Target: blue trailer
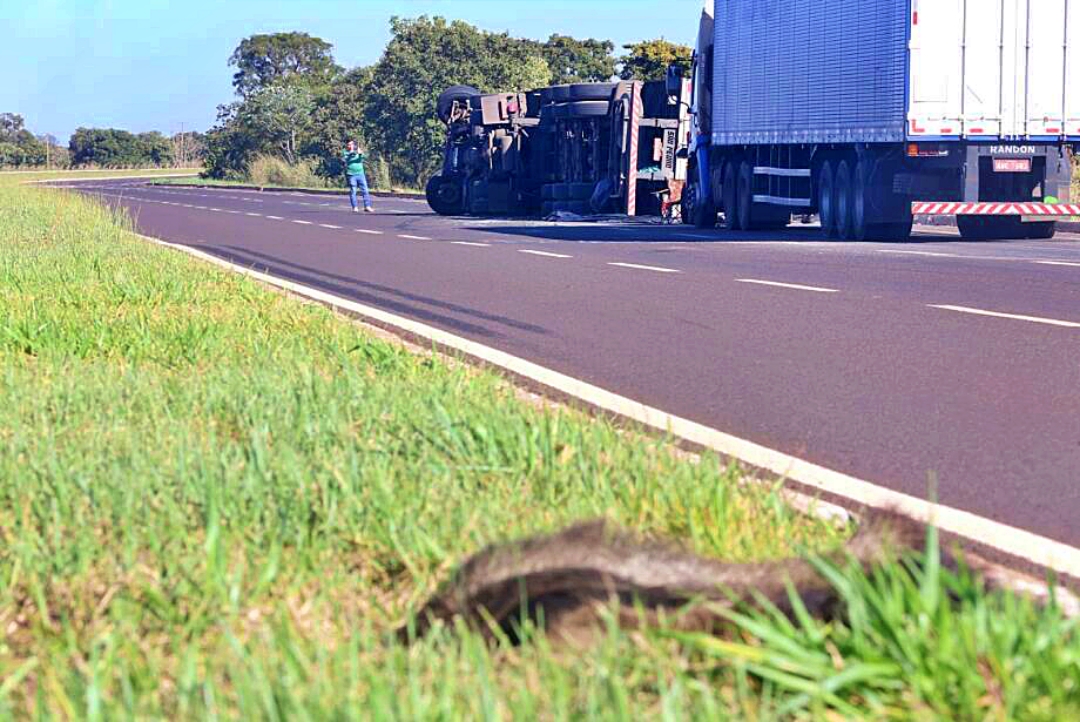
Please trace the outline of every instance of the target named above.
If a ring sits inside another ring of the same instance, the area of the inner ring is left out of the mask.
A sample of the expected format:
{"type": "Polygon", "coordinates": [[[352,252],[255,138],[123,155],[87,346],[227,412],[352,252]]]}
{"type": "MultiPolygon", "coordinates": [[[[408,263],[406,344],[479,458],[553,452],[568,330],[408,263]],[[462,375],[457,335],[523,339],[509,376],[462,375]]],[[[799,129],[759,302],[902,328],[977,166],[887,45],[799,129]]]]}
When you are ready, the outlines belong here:
{"type": "Polygon", "coordinates": [[[689,185],[683,197],[685,221],[703,227],[714,226],[720,213],[726,229],[751,230],[787,226],[793,214],[819,215],[825,236],[849,240],[908,238],[915,214],[956,216],[961,233],[968,238],[1052,238],[1057,217],[1080,214],[1080,206],[1070,204],[1071,152],[1080,141],[1080,0],[716,0],[705,4],[694,65],[694,136],[691,141],[689,185]]]}

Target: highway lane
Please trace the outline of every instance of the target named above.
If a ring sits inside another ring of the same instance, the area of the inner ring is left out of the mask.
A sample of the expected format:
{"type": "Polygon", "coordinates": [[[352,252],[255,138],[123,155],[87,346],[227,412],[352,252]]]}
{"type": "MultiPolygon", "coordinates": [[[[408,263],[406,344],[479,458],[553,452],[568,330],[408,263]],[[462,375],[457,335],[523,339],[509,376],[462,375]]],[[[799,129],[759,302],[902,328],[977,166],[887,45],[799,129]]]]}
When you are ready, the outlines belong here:
{"type": "Polygon", "coordinates": [[[922,498],[934,477],[940,502],[1075,545],[1080,541],[1080,352],[1080,238],[1065,236],[1054,242],[962,243],[946,232],[924,234],[908,245],[820,243],[812,231],[734,235],[647,225],[603,225],[436,218],[417,201],[381,199],[375,216],[352,215],[342,198],[160,188],[119,182],[82,188],[131,209],[143,233],[194,246],[221,257],[429,323],[718,429],[922,498]]]}

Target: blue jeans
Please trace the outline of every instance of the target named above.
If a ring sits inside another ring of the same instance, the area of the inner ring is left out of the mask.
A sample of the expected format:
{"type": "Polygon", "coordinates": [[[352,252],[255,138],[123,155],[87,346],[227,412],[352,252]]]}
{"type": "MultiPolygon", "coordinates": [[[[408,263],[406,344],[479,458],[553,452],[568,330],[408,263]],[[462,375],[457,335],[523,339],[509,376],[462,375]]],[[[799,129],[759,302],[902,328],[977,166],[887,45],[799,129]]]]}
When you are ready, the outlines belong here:
{"type": "Polygon", "coordinates": [[[351,204],[354,209],[358,207],[357,189],[359,188],[363,198],[365,208],[370,208],[373,206],[366,176],[363,172],[357,175],[347,175],[348,183],[350,187],[350,198],[351,204]]]}

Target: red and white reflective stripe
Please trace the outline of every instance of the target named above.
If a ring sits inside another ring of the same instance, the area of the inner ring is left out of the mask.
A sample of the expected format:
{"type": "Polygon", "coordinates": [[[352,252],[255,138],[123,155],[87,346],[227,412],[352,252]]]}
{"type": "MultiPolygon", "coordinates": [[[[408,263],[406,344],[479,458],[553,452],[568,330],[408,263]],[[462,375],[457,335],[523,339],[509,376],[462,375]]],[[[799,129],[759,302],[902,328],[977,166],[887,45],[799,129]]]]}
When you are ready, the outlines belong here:
{"type": "Polygon", "coordinates": [[[641,91],[641,84],[636,81],[633,85],[633,93],[631,105],[629,164],[628,174],[627,203],[627,215],[632,217],[636,215],[639,155],[640,120],[643,114],[641,91]]]}
{"type": "Polygon", "coordinates": [[[914,215],[939,215],[943,216],[964,215],[1012,215],[1057,217],[1080,216],[1080,204],[1011,203],[966,203],[916,202],[911,205],[914,215]]]}

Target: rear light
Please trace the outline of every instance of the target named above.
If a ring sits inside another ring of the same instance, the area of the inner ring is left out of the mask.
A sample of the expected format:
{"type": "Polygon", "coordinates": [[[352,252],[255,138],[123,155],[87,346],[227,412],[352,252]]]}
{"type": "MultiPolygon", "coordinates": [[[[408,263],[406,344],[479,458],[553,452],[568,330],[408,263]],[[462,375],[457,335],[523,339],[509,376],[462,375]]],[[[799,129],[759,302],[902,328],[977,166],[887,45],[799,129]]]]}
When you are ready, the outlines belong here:
{"type": "Polygon", "coordinates": [[[907,147],[907,155],[912,158],[921,157],[946,157],[950,154],[948,147],[934,144],[928,144],[910,143],[907,147]]]}

